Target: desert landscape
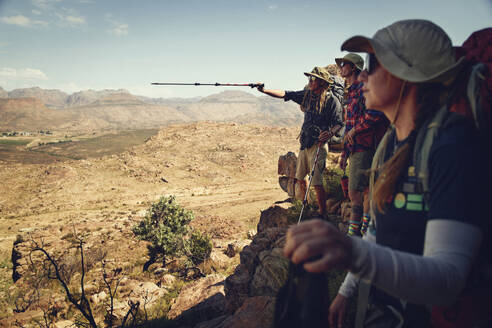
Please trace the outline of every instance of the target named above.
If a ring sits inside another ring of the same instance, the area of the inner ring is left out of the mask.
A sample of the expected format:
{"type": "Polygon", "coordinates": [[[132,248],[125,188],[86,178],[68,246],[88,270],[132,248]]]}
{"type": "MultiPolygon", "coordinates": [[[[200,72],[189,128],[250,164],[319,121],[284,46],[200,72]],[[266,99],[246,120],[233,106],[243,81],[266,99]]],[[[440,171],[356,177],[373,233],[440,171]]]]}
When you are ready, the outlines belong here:
{"type": "MultiPolygon", "coordinates": [[[[167,100],[169,108],[164,115],[166,121],[148,118],[149,112],[140,109],[159,105],[127,101],[136,98],[128,93],[105,91],[87,107],[79,107],[81,96],[74,106],[55,103],[54,91],[35,90],[12,91],[0,100],[0,113],[3,123],[0,141],[0,178],[3,182],[0,200],[0,321],[1,325],[29,327],[33,325],[64,327],[83,324],[84,320],[55,278],[43,284],[33,278],[33,265],[45,261],[41,253],[33,251],[38,246],[58,260],[61,266],[72,265],[68,285],[80,298],[81,286],[77,282],[81,277],[80,251],[73,243],[82,239],[85,258],[84,287],[98,326],[131,325],[124,318],[138,301],[140,326],[194,326],[219,316],[227,327],[225,313],[231,314],[241,305],[237,299],[225,301],[224,280],[241,267],[239,252],[256,240],[260,220],[272,216],[273,226],[287,225],[288,209],[293,206],[292,200],[279,184],[278,160],[280,156],[297,151],[300,120],[299,109],[282,101],[259,98],[242,92],[225,92],[198,100],[167,100]],[[180,206],[194,213],[190,228],[209,237],[212,247],[208,259],[193,269],[177,260],[151,264],[145,272],[142,268],[148,259],[147,242],[140,240],[133,230],[160,198],[173,196],[180,206]],[[101,276],[118,270],[118,288],[113,301],[101,276]],[[201,309],[189,317],[183,314],[203,303],[211,306],[215,311],[201,309]],[[171,115],[175,107],[181,109],[178,116],[171,115]],[[112,319],[107,314],[111,299],[112,319]],[[221,296],[220,300],[212,298],[216,294],[221,296]]],[[[287,272],[280,272],[274,283],[278,289],[287,272]]],[[[262,299],[253,306],[265,306],[262,299]]],[[[261,319],[271,322],[271,310],[269,316],[261,319]]]]}

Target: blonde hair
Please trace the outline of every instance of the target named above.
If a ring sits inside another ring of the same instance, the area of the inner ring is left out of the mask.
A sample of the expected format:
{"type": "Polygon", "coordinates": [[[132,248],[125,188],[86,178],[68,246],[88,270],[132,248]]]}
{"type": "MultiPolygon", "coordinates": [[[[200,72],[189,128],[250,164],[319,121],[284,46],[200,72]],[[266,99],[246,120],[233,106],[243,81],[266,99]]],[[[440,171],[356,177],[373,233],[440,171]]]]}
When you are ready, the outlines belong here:
{"type": "Polygon", "coordinates": [[[310,89],[307,84],[304,89],[305,91],[304,96],[302,102],[300,106],[302,111],[304,112],[310,108],[311,108],[313,101],[316,101],[315,107],[318,114],[321,114],[322,109],[325,107],[327,101],[331,95],[331,87],[329,83],[325,81],[320,79],[324,85],[325,88],[319,96],[314,94],[310,89]]]}

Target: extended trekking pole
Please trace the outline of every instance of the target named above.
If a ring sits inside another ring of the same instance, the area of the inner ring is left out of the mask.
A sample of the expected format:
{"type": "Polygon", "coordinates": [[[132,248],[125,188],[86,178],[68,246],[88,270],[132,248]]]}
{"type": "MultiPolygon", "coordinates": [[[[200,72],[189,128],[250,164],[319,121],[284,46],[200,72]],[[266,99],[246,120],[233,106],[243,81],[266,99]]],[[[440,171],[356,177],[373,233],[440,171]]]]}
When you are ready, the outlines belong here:
{"type": "Polygon", "coordinates": [[[162,83],[158,82],[154,82],[150,84],[153,85],[159,85],[180,86],[234,86],[241,87],[248,86],[252,88],[259,87],[263,87],[264,85],[265,84],[257,83],[247,83],[243,84],[233,83],[217,83],[219,82],[213,83],[197,83],[199,82],[191,83],[167,83],[169,82],[162,83]]]}
{"type": "Polygon", "coordinates": [[[307,203],[307,199],[312,180],[317,163],[318,162],[319,154],[322,142],[318,142],[318,145],[314,160],[314,162],[309,178],[308,186],[307,186],[304,198],[303,203],[297,224],[299,224],[301,221],[303,213],[305,206],[307,203]]]}

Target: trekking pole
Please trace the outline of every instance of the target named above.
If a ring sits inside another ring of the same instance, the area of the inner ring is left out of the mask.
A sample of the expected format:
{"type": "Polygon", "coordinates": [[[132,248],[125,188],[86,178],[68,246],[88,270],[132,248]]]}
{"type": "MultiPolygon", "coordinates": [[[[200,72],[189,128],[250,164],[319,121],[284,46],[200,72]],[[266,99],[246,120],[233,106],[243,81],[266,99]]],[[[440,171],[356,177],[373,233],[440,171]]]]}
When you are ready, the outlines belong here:
{"type": "Polygon", "coordinates": [[[158,82],[154,82],[150,84],[153,85],[158,85],[179,86],[234,86],[241,87],[248,86],[252,88],[258,87],[262,87],[265,85],[261,83],[247,83],[243,84],[233,83],[217,83],[219,82],[213,83],[197,83],[199,82],[191,83],[183,83],[163,82],[165,83],[158,82]]]}
{"type": "MultiPolygon", "coordinates": [[[[305,206],[307,203],[307,196],[310,188],[316,165],[318,161],[319,156],[319,152],[322,144],[323,144],[329,140],[329,138],[324,142],[319,142],[318,140],[318,145],[316,153],[314,160],[314,163],[309,177],[309,181],[304,198],[303,203],[297,224],[299,224],[302,218],[303,213],[305,206]]],[[[330,130],[330,138],[342,128],[342,126],[338,125],[337,125],[330,130]]]]}
{"type": "Polygon", "coordinates": [[[314,158],[314,162],[309,178],[308,186],[307,186],[304,198],[303,203],[299,217],[297,224],[300,224],[305,206],[307,203],[307,199],[312,180],[317,163],[318,162],[319,154],[322,142],[318,142],[318,145],[316,153],[314,158]]]}

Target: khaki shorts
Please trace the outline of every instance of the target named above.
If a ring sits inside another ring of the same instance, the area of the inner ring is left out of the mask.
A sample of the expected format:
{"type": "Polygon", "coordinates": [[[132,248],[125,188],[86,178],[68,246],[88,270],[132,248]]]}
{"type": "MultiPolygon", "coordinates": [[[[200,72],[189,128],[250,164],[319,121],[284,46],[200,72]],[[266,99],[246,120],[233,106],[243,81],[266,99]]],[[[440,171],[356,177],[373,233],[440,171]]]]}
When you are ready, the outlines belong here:
{"type": "MultiPolygon", "coordinates": [[[[300,150],[299,155],[297,160],[296,177],[297,180],[305,180],[306,175],[310,174],[313,166],[318,146],[317,142],[316,144],[311,147],[307,149],[300,150]]],[[[322,173],[325,167],[328,150],[328,147],[325,143],[320,149],[317,163],[312,180],[312,185],[317,186],[323,185],[322,173]]]]}
{"type": "Polygon", "coordinates": [[[368,187],[369,177],[368,171],[371,167],[372,161],[374,155],[374,151],[365,151],[363,152],[357,152],[350,155],[349,160],[349,190],[364,191],[368,187]]]}

